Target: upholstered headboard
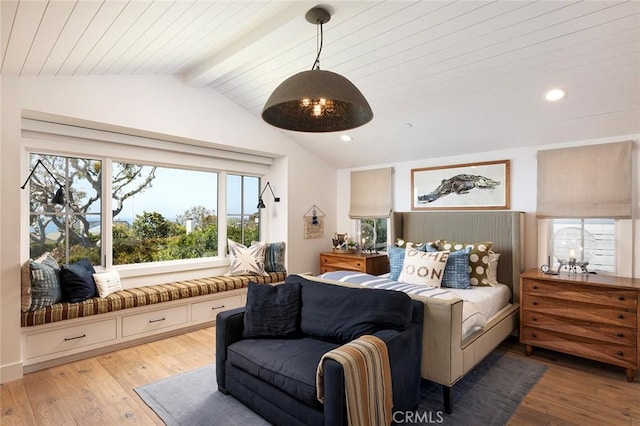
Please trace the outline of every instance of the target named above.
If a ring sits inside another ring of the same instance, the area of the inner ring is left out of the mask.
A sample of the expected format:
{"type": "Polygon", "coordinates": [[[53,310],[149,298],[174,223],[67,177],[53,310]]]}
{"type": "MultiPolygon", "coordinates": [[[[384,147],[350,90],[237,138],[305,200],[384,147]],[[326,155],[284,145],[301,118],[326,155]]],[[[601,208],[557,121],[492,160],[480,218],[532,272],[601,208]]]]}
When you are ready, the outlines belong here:
{"type": "Polygon", "coordinates": [[[451,212],[436,211],[432,212],[394,212],[391,221],[391,241],[401,238],[407,241],[418,242],[434,241],[440,239],[463,242],[493,241],[493,251],[500,254],[498,265],[498,281],[511,287],[515,303],[519,302],[519,276],[522,271],[524,213],[512,211],[472,212],[451,212]]]}

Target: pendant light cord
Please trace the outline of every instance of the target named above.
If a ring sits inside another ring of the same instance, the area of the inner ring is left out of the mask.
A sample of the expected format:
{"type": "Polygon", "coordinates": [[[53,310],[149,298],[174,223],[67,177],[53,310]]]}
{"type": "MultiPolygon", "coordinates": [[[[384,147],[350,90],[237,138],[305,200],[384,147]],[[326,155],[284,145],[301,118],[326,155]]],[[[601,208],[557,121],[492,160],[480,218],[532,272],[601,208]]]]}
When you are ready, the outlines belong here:
{"type": "MultiPolygon", "coordinates": [[[[317,42],[317,55],[311,70],[319,70],[320,68],[320,55],[322,50],[323,44],[323,25],[321,21],[319,24],[319,31],[320,35],[319,40],[319,46],[317,42]]],[[[318,37],[317,35],[317,39],[318,41],[318,37]]]]}

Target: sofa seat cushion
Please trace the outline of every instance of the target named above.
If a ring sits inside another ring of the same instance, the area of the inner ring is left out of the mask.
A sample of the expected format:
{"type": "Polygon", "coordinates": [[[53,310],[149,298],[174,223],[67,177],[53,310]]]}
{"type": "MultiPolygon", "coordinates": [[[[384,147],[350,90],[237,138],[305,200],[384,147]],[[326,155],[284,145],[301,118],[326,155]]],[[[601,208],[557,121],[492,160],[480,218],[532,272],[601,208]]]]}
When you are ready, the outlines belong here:
{"type": "Polygon", "coordinates": [[[229,346],[227,352],[228,362],[254,376],[258,377],[286,393],[310,406],[317,407],[321,405],[318,401],[316,395],[316,369],[323,354],[339,346],[336,344],[306,337],[298,339],[247,339],[236,342],[229,346]]]}

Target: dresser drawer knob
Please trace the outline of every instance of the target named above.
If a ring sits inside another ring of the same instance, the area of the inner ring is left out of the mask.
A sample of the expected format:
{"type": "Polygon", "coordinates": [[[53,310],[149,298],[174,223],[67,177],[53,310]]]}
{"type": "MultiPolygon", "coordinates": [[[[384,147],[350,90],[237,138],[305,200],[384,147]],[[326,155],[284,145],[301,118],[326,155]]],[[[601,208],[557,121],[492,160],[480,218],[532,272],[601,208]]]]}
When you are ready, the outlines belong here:
{"type": "Polygon", "coordinates": [[[532,304],[532,305],[537,306],[538,304],[538,302],[537,301],[533,301],[532,304]]]}
{"type": "Polygon", "coordinates": [[[620,301],[624,301],[625,299],[625,297],[621,295],[619,297],[618,295],[618,300],[620,301]]]}
{"type": "Polygon", "coordinates": [[[619,319],[624,319],[624,315],[622,314],[618,314],[617,317],[619,319]]]}
{"type": "Polygon", "coordinates": [[[624,335],[622,332],[618,332],[617,335],[617,336],[621,338],[625,336],[624,335]]]}
{"type": "Polygon", "coordinates": [[[532,321],[537,322],[538,320],[538,318],[537,317],[533,317],[532,320],[532,321]]]}
{"type": "Polygon", "coordinates": [[[624,354],[622,351],[618,351],[617,354],[617,355],[621,357],[625,355],[624,354]]]}
{"type": "Polygon", "coordinates": [[[537,338],[537,336],[538,338],[537,333],[533,333],[530,335],[534,338],[537,338]]]}
{"type": "Polygon", "coordinates": [[[533,285],[532,287],[534,290],[538,289],[538,286],[537,285],[533,285]]]}

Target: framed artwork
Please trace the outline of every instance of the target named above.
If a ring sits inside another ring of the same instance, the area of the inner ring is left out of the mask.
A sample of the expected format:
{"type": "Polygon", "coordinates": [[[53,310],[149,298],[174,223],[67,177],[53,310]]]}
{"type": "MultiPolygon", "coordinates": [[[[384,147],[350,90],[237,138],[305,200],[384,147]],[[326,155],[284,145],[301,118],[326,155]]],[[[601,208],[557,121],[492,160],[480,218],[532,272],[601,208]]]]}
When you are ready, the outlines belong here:
{"type": "Polygon", "coordinates": [[[303,217],[304,225],[303,233],[305,239],[322,238],[324,235],[324,223],[325,215],[323,211],[318,207],[314,204],[311,208],[309,208],[303,217]]]}
{"type": "Polygon", "coordinates": [[[411,182],[412,210],[486,210],[499,209],[508,210],[510,206],[510,160],[493,161],[426,168],[411,169],[411,182]]]}

